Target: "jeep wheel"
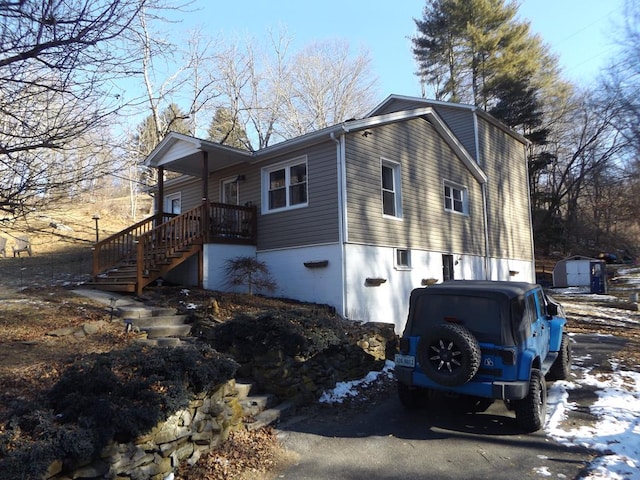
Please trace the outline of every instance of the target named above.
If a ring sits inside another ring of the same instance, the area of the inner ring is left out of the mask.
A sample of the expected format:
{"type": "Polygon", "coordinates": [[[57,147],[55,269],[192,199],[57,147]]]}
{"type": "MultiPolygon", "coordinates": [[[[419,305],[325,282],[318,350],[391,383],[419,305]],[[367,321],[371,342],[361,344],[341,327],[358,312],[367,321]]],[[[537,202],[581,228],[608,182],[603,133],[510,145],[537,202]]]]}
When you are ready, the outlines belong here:
{"type": "Polygon", "coordinates": [[[517,423],[527,432],[533,432],[542,428],[546,419],[547,405],[547,392],[544,377],[538,369],[532,369],[531,374],[529,390],[527,396],[521,400],[514,402],[517,423]]]}
{"type": "Polygon", "coordinates": [[[399,382],[397,383],[399,400],[405,408],[413,410],[425,406],[428,395],[428,390],[423,388],[412,386],[408,386],[399,382]]]}
{"type": "Polygon", "coordinates": [[[570,377],[571,361],[571,345],[570,340],[567,334],[562,335],[560,350],[558,356],[555,360],[546,376],[547,380],[564,380],[570,377]]]}
{"type": "Polygon", "coordinates": [[[444,386],[456,386],[465,384],[477,373],[480,363],[481,353],[478,341],[468,329],[460,325],[448,323],[436,326],[425,334],[419,341],[417,358],[426,375],[435,382],[444,386]]]}

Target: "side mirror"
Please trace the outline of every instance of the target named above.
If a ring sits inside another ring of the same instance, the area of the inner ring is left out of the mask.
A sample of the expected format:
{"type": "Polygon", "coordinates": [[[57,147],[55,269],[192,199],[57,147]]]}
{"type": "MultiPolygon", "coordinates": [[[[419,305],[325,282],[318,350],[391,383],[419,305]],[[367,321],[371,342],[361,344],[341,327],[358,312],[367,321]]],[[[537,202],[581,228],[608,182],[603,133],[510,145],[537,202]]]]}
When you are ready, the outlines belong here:
{"type": "Polygon", "coordinates": [[[558,315],[558,305],[550,302],[547,306],[547,311],[549,316],[554,316],[558,315]]]}

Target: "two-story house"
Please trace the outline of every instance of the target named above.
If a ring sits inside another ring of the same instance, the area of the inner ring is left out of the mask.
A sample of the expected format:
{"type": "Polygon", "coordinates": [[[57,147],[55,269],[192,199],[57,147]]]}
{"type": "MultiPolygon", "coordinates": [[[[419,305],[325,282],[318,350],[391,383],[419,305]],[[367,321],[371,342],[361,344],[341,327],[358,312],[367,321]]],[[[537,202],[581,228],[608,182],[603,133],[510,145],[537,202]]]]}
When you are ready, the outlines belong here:
{"type": "Polygon", "coordinates": [[[211,290],[226,290],[225,261],[238,256],[254,256],[266,263],[277,285],[276,296],[332,305],[346,319],[394,323],[399,333],[406,320],[410,290],[422,285],[454,279],[481,279],[534,281],[535,275],[525,139],[477,107],[392,95],[362,119],[351,120],[253,152],[249,152],[171,132],[147,158],[145,164],[159,170],[157,215],[97,245],[93,273],[105,288],[139,291],[158,277],[211,290]],[[163,182],[165,171],[179,172],[181,176],[163,182]],[[129,268],[121,262],[127,256],[129,268]]]}

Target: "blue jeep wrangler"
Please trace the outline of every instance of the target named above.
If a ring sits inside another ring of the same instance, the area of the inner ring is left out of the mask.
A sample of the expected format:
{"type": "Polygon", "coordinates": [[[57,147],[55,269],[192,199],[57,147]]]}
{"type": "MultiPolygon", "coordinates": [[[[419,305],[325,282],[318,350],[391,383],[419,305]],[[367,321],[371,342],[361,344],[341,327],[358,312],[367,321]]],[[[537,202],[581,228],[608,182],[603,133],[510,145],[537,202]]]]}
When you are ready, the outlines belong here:
{"type": "Polygon", "coordinates": [[[414,290],[411,294],[408,320],[400,342],[400,351],[395,358],[395,372],[400,400],[405,407],[414,408],[423,403],[431,390],[451,393],[474,399],[503,399],[510,409],[515,410],[517,424],[530,433],[543,427],[546,416],[546,380],[567,379],[570,373],[571,349],[569,340],[565,331],[566,317],[561,306],[546,295],[539,285],[519,282],[463,280],[448,282],[414,290]]]}

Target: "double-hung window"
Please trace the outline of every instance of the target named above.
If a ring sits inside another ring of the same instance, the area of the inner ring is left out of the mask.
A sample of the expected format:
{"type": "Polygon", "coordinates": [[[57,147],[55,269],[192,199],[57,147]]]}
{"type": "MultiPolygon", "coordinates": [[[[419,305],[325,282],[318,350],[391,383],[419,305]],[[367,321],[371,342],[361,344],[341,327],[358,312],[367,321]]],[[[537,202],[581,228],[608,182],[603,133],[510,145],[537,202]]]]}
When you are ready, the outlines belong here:
{"type": "Polygon", "coordinates": [[[455,212],[463,214],[468,214],[468,194],[466,188],[449,182],[444,182],[444,206],[446,211],[455,212]]]}
{"type": "Polygon", "coordinates": [[[402,212],[401,191],[400,186],[401,182],[400,165],[394,162],[382,159],[381,164],[381,180],[382,198],[383,214],[387,216],[402,218],[402,212]]]}
{"type": "Polygon", "coordinates": [[[307,187],[307,163],[306,156],[287,162],[264,168],[262,172],[262,177],[263,213],[267,213],[292,208],[304,207],[308,204],[307,187]]]}

